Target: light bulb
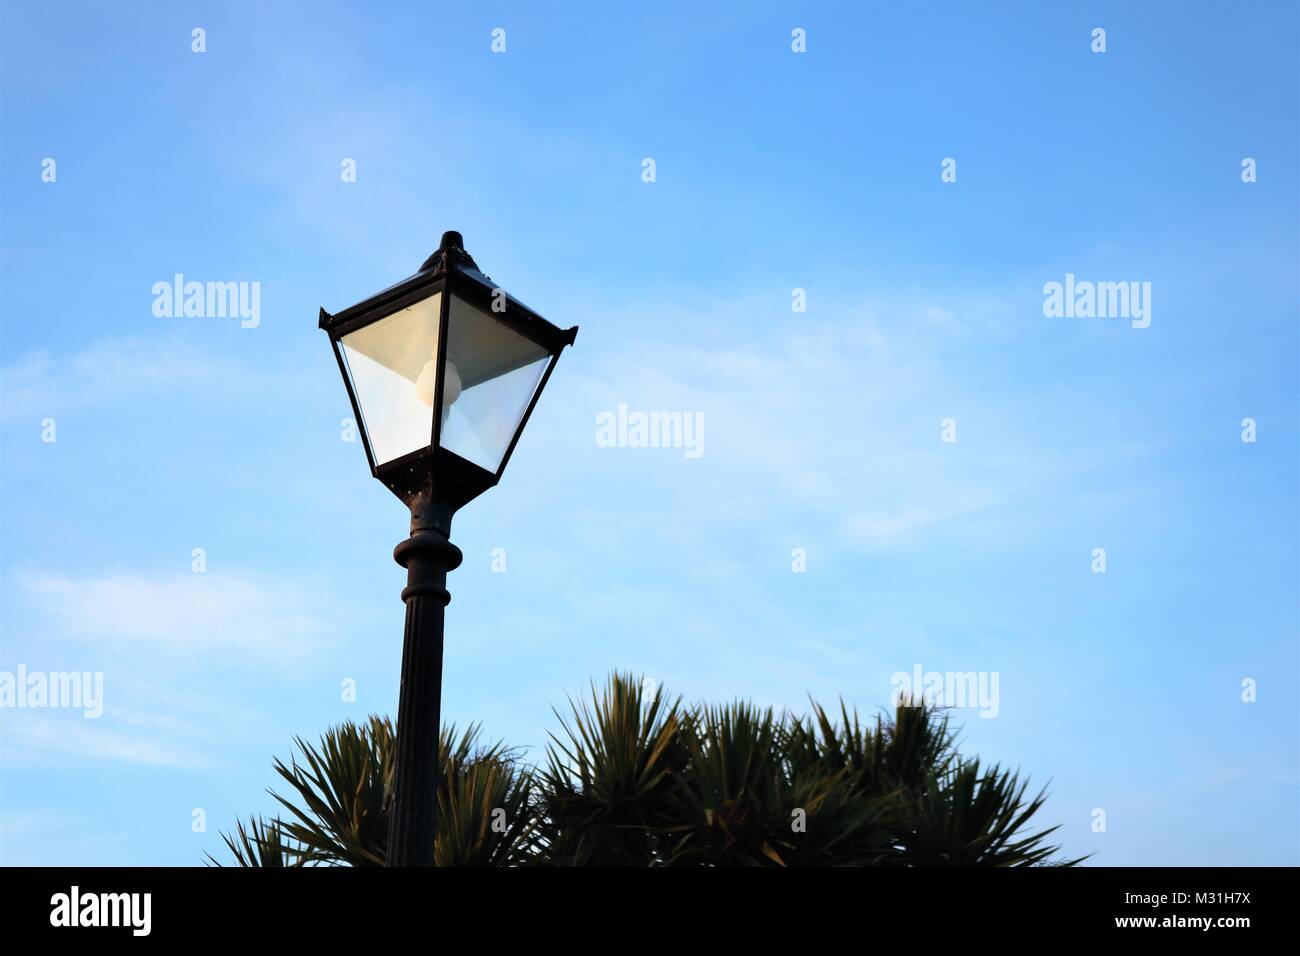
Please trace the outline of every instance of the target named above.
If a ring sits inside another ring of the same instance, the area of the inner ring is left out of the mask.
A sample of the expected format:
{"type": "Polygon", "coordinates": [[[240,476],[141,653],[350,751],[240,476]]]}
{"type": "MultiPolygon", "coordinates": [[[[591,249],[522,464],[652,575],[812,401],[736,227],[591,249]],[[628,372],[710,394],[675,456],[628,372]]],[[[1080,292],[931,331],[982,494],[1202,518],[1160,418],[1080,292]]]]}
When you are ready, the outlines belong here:
{"type": "Polygon", "coordinates": [[[423,404],[432,407],[434,400],[434,392],[436,385],[436,367],[434,361],[431,359],[424,364],[415,384],[417,396],[423,404]]]}
{"type": "Polygon", "coordinates": [[[443,405],[444,409],[448,408],[457,401],[462,391],[462,382],[455,364],[449,361],[445,365],[443,388],[443,405]]]}
{"type": "MultiPolygon", "coordinates": [[[[434,404],[437,372],[435,360],[432,356],[424,365],[416,382],[417,396],[421,402],[430,407],[434,404]]],[[[444,396],[443,406],[446,410],[457,400],[462,390],[462,383],[454,363],[448,361],[445,366],[444,379],[444,396]]]]}

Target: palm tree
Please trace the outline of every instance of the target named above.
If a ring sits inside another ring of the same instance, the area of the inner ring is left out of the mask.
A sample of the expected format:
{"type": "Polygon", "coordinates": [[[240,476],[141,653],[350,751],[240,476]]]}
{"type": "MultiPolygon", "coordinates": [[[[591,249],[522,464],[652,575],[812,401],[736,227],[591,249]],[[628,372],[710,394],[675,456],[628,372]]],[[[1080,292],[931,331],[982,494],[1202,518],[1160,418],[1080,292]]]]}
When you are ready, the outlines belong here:
{"type": "Polygon", "coordinates": [[[570,701],[571,721],[556,713],[562,729],[547,748],[548,767],[540,774],[535,806],[545,862],[560,866],[609,865],[649,866],[663,858],[667,831],[673,819],[670,799],[689,762],[682,739],[681,700],[666,702],[661,689],[646,696],[642,683],[622,675],[613,675],[600,697],[593,686],[590,703],[570,701]]]}
{"type": "MultiPolygon", "coordinates": [[[[1073,865],[1080,860],[1059,860],[1048,838],[1056,828],[1034,831],[1029,822],[1045,802],[1045,792],[1030,797],[1018,774],[960,756],[946,716],[930,707],[904,705],[868,725],[841,703],[838,721],[813,701],[811,716],[777,715],[744,702],[686,707],[629,675],[612,674],[604,688],[570,704],[539,770],[524,763],[519,752],[500,743],[481,745],[478,727],[442,730],[435,858],[438,866],[806,866],[994,866],[1073,865]]],[[[372,717],[364,724],[347,722],[327,732],[317,747],[295,739],[299,756],[274,767],[293,792],[293,799],[272,792],[287,816],[238,824],[234,834],[222,834],[236,866],[383,865],[386,849],[394,735],[388,718],[372,717]]]]}

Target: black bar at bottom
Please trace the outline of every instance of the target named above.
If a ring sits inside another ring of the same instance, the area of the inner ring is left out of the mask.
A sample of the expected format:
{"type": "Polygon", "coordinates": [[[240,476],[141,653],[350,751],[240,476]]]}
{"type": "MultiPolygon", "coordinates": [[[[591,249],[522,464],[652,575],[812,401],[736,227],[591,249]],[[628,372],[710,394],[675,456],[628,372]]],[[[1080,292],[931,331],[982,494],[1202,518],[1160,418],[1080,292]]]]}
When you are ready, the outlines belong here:
{"type": "Polygon", "coordinates": [[[715,928],[698,925],[690,933],[697,941],[702,931],[724,938],[786,926],[799,937],[814,923],[850,934],[870,931],[870,939],[1006,941],[1041,933],[1058,942],[1098,936],[1186,940],[1195,937],[1229,945],[1256,932],[1288,932],[1294,921],[1294,868],[1108,868],[1020,870],[896,869],[741,870],[695,869],[670,872],[527,868],[508,871],[429,869],[420,873],[339,868],[285,870],[185,869],[0,869],[6,942],[34,935],[143,939],[144,894],[148,894],[148,938],[176,941],[201,939],[207,944],[261,937],[308,943],[374,942],[377,927],[427,926],[431,903],[458,927],[502,928],[502,919],[527,936],[559,923],[592,934],[602,923],[651,935],[693,912],[715,928]],[[84,926],[92,909],[100,922],[118,921],[116,926],[84,926]],[[78,926],[71,926],[73,886],[77,895],[78,926]]]}

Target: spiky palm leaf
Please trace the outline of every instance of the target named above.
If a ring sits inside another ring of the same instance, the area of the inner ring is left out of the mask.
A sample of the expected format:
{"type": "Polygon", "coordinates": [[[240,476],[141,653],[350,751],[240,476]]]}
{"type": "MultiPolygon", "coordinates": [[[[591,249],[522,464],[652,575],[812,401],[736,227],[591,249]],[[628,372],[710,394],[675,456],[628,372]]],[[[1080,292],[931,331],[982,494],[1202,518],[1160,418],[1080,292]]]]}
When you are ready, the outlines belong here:
{"type": "Polygon", "coordinates": [[[296,737],[295,743],[303,759],[293,758],[288,766],[277,758],[274,765],[280,776],[292,786],[302,803],[302,807],[272,791],[273,795],[294,817],[285,824],[286,833],[307,847],[320,862],[358,866],[382,866],[387,846],[387,796],[391,791],[394,737],[389,719],[372,716],[364,726],[348,721],[326,732],[318,749],[296,737]]]}
{"type": "Polygon", "coordinates": [[[883,745],[877,750],[879,760],[875,770],[879,788],[901,789],[912,794],[920,792],[935,778],[946,774],[957,758],[954,747],[954,737],[946,715],[930,706],[913,705],[903,702],[896,707],[893,721],[886,724],[882,735],[883,745]]]}
{"type": "Polygon", "coordinates": [[[775,744],[776,730],[771,709],[760,711],[745,702],[725,706],[697,708],[683,724],[690,769],[673,795],[676,820],[669,829],[679,837],[670,862],[675,864],[712,862],[717,865],[762,865],[782,862],[778,850],[788,822],[780,817],[782,809],[775,744]]]}
{"type": "Polygon", "coordinates": [[[858,791],[873,796],[880,796],[899,790],[914,793],[923,788],[928,780],[945,772],[954,758],[953,735],[946,716],[932,708],[904,704],[897,707],[892,721],[878,715],[873,729],[863,724],[856,710],[850,712],[841,700],[840,723],[836,723],[816,701],[811,701],[812,718],[792,718],[783,746],[791,764],[808,772],[834,773],[844,771],[858,791]]]}
{"type": "MultiPolygon", "coordinates": [[[[246,829],[242,821],[237,821],[236,831],[232,834],[221,832],[221,836],[239,867],[298,867],[308,865],[312,862],[312,854],[306,847],[284,835],[282,821],[277,818],[269,822],[254,816],[246,829]]],[[[209,866],[222,867],[221,863],[210,854],[206,854],[209,866]]]]}
{"type": "Polygon", "coordinates": [[[547,747],[548,765],[542,776],[540,832],[546,847],[546,860],[554,865],[650,865],[660,857],[658,833],[667,821],[667,798],[686,759],[679,737],[679,701],[666,702],[660,688],[647,695],[642,682],[632,676],[615,673],[600,694],[593,683],[590,703],[570,700],[571,722],[558,714],[562,730],[547,747]]]}
{"type": "MultiPolygon", "coordinates": [[[[1058,827],[1028,833],[1025,826],[1045,801],[1045,791],[1026,801],[1027,783],[1020,781],[1017,774],[995,767],[982,773],[978,758],[957,764],[949,773],[932,778],[921,793],[908,803],[907,825],[901,840],[906,863],[921,866],[1029,866],[1050,864],[1060,848],[1045,841],[1058,827]]],[[[1058,865],[1072,865],[1079,860],[1070,860],[1058,865]]]]}
{"type": "Polygon", "coordinates": [[[831,771],[809,758],[804,724],[791,716],[778,721],[770,710],[760,710],[741,702],[724,707],[696,709],[685,730],[690,762],[675,796],[678,820],[668,829],[679,837],[669,862],[676,865],[866,865],[892,850],[888,802],[855,792],[851,774],[845,769],[831,771]]]}
{"type": "Polygon", "coordinates": [[[440,737],[441,766],[436,817],[435,866],[459,866],[522,865],[531,862],[538,852],[532,774],[522,767],[517,754],[499,743],[484,749],[475,749],[478,727],[473,726],[457,741],[454,728],[445,728],[440,737]]]}
{"type": "MultiPolygon", "coordinates": [[[[271,839],[288,841],[286,848],[297,846],[306,862],[326,865],[381,866],[386,858],[394,746],[393,728],[388,718],[372,717],[364,724],[346,722],[326,732],[318,747],[294,738],[299,755],[287,765],[276,759],[275,770],[292,786],[295,799],[271,793],[293,815],[291,820],[245,834],[241,825],[235,839],[225,839],[238,865],[278,865],[263,862],[276,847],[271,839]]],[[[501,744],[479,747],[477,725],[459,734],[454,727],[442,728],[439,741],[440,769],[434,859],[441,866],[516,865],[529,861],[536,853],[532,778],[513,751],[501,744]]]]}

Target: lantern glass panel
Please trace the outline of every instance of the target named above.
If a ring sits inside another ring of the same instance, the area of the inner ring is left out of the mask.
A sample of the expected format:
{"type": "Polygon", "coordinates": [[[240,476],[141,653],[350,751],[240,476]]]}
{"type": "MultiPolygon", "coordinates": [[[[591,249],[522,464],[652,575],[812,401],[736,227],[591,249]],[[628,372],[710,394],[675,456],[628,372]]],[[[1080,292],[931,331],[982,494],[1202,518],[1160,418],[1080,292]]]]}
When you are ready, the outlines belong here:
{"type": "Polygon", "coordinates": [[[443,418],[440,440],[441,446],[490,472],[497,472],[526,412],[551,357],[548,351],[489,312],[453,294],[448,304],[447,364],[444,373],[443,418]]]}
{"type": "Polygon", "coordinates": [[[436,293],[393,314],[342,336],[340,341],[351,388],[359,406],[376,467],[431,445],[439,334],[441,293],[436,293]]]}

